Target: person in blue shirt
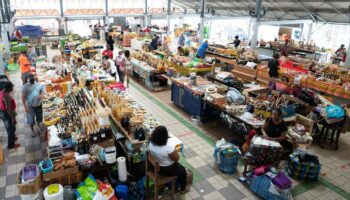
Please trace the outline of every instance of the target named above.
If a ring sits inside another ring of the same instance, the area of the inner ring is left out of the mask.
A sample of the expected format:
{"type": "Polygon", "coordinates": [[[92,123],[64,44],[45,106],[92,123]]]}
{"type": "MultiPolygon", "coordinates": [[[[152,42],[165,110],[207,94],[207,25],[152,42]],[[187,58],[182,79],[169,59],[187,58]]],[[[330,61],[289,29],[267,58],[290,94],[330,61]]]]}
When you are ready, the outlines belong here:
{"type": "Polygon", "coordinates": [[[208,50],[209,44],[208,46],[208,42],[206,39],[197,50],[197,58],[205,59],[203,58],[205,58],[206,50],[207,48],[208,50]]]}

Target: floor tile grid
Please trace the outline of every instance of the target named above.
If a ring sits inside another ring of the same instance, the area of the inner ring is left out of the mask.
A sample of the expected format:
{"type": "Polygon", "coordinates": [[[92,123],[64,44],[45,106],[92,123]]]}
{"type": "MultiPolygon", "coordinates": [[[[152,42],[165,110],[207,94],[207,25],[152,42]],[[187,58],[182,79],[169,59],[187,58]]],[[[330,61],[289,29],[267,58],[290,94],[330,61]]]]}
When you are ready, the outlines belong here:
{"type": "Polygon", "coordinates": [[[2,144],[3,148],[5,162],[0,167],[0,199],[20,199],[17,188],[16,183],[16,177],[18,172],[27,164],[38,163],[43,157],[42,149],[41,147],[44,141],[43,137],[38,136],[33,139],[30,135],[30,128],[26,126],[26,116],[21,100],[21,90],[22,86],[20,77],[19,72],[15,73],[10,73],[10,80],[15,84],[13,95],[16,101],[17,105],[17,123],[16,130],[18,139],[17,142],[21,145],[18,149],[7,150],[7,134],[5,129],[3,123],[0,123],[1,135],[3,138],[2,144]]]}

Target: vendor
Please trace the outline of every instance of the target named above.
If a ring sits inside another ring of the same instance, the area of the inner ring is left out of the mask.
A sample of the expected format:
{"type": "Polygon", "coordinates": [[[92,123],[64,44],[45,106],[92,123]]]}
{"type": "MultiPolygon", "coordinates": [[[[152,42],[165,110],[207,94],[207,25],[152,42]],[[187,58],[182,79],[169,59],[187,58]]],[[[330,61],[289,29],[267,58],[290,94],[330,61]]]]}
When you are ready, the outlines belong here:
{"type": "Polygon", "coordinates": [[[107,43],[106,48],[102,53],[102,56],[107,56],[111,59],[113,59],[113,51],[111,49],[110,45],[108,44],[107,43]]]}
{"type": "Polygon", "coordinates": [[[271,116],[267,118],[261,130],[264,137],[266,139],[273,141],[279,142],[284,149],[284,150],[288,150],[292,151],[292,145],[291,143],[287,141],[287,137],[286,134],[288,130],[287,126],[282,117],[282,111],[279,109],[275,109],[274,111],[273,109],[271,116]]]}
{"type": "Polygon", "coordinates": [[[166,127],[162,126],[157,126],[154,130],[151,136],[149,146],[149,150],[151,154],[154,158],[159,164],[159,173],[165,176],[176,176],[180,184],[181,189],[180,193],[186,193],[186,182],[187,180],[186,169],[178,162],[180,157],[176,149],[176,144],[169,140],[169,136],[166,127]]]}
{"type": "Polygon", "coordinates": [[[239,39],[239,36],[235,36],[235,41],[234,39],[233,43],[230,44],[233,44],[235,48],[238,48],[241,42],[239,39]]]}
{"type": "Polygon", "coordinates": [[[197,58],[199,58],[204,59],[205,57],[206,51],[208,48],[209,47],[208,42],[206,39],[197,50],[197,58]]]}
{"type": "Polygon", "coordinates": [[[278,78],[279,61],[279,59],[280,55],[277,53],[275,54],[274,54],[272,59],[269,60],[268,64],[269,72],[269,76],[272,78],[278,78]]]}
{"type": "Polygon", "coordinates": [[[288,57],[289,52],[288,51],[288,45],[289,41],[290,40],[286,39],[284,44],[281,48],[280,50],[281,52],[281,56],[288,57]]]}
{"type": "Polygon", "coordinates": [[[336,57],[340,57],[341,58],[341,62],[340,65],[343,66],[346,60],[346,49],[344,44],[342,44],[339,49],[336,49],[338,50],[334,53],[338,56],[336,57]]]}
{"type": "Polygon", "coordinates": [[[21,31],[17,28],[14,34],[19,42],[20,40],[21,42],[22,36],[22,35],[21,31]]]}
{"type": "Polygon", "coordinates": [[[183,56],[189,56],[189,50],[186,48],[184,48],[180,46],[176,49],[178,50],[178,55],[183,56]]]}
{"type": "Polygon", "coordinates": [[[119,75],[117,74],[117,70],[114,60],[110,58],[106,55],[104,56],[103,57],[103,69],[107,72],[113,77],[117,80],[118,83],[119,81],[119,75]]]}

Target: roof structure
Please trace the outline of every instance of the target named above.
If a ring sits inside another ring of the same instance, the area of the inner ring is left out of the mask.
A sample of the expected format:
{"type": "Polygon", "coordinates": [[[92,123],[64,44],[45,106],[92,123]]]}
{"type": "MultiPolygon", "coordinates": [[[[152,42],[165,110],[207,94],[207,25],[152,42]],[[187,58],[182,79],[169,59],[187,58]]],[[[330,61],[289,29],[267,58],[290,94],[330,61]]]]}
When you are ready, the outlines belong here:
{"type": "MultiPolygon", "coordinates": [[[[261,19],[262,21],[283,20],[311,20],[320,22],[341,23],[350,23],[350,0],[262,0],[262,8],[265,12],[261,19]]],[[[247,17],[251,16],[251,13],[255,11],[256,0],[206,0],[206,13],[221,16],[242,17],[246,16],[247,17]]],[[[198,13],[200,9],[200,0],[174,0],[174,4],[180,6],[185,9],[190,9],[193,11],[198,13]]]]}

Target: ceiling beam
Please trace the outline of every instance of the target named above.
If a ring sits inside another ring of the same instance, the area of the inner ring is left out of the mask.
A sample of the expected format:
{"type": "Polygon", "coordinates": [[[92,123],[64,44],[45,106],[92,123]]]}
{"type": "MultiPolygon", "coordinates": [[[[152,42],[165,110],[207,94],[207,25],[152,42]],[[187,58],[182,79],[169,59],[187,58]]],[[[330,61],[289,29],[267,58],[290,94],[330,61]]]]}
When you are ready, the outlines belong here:
{"type": "MultiPolygon", "coordinates": [[[[338,3],[336,2],[343,3],[341,2],[348,3],[349,3],[349,0],[303,0],[303,2],[308,3],[316,3],[331,2],[338,3]]],[[[300,1],[298,0],[265,0],[265,2],[275,2],[277,3],[282,2],[291,3],[300,1]]],[[[232,3],[232,0],[207,0],[207,2],[225,2],[232,3]]],[[[235,2],[257,2],[254,0],[235,0],[235,2]]]]}
{"type": "Polygon", "coordinates": [[[314,12],[313,12],[309,9],[304,6],[305,5],[300,2],[297,2],[298,6],[299,5],[312,16],[315,16],[311,18],[315,19],[313,18],[316,17],[325,22],[327,21],[321,17],[314,12]]]}
{"type": "MultiPolygon", "coordinates": [[[[274,11],[292,13],[305,13],[306,10],[304,8],[294,7],[283,7],[283,9],[282,9],[279,7],[266,7],[264,8],[268,11],[274,11]]],[[[208,6],[208,8],[216,10],[234,10],[238,11],[241,10],[250,11],[245,7],[240,7],[230,6],[226,7],[214,6],[208,6]]],[[[313,14],[322,13],[327,13],[332,14],[337,13],[331,8],[319,8],[315,9],[307,9],[308,11],[309,12],[313,14]]],[[[349,9],[338,9],[339,11],[344,13],[349,11],[347,10],[349,9]]],[[[251,8],[251,10],[254,10],[254,8],[251,8]]]]}
{"type": "Polygon", "coordinates": [[[326,4],[328,5],[333,9],[339,14],[343,15],[349,18],[349,22],[350,20],[350,15],[345,13],[344,13],[337,8],[336,7],[332,2],[327,1],[326,4]]]}

